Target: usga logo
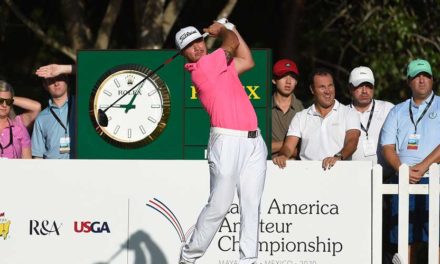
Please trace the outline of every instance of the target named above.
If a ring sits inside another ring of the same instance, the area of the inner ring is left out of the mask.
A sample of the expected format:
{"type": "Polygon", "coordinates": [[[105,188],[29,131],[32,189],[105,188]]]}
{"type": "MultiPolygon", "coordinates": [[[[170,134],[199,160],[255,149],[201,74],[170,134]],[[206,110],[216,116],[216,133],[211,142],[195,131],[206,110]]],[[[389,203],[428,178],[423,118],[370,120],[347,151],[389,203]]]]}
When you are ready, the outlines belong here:
{"type": "Polygon", "coordinates": [[[6,219],[5,217],[5,213],[4,212],[0,212],[0,238],[3,237],[3,240],[6,240],[8,236],[9,232],[9,228],[10,228],[11,221],[6,219]]]}
{"type": "Polygon", "coordinates": [[[93,233],[104,233],[102,232],[110,233],[110,229],[107,222],[103,222],[95,221],[94,222],[88,221],[75,221],[74,224],[74,231],[78,233],[88,233],[92,232],[93,233]]]}

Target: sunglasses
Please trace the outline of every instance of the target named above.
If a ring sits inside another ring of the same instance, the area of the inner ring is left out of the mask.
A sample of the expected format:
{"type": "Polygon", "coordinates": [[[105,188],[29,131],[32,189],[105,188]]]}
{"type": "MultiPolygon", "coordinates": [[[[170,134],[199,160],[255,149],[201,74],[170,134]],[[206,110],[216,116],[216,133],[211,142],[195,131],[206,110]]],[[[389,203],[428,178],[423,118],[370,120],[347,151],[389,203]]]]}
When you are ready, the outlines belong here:
{"type": "Polygon", "coordinates": [[[3,104],[5,103],[3,102],[5,102],[7,106],[11,106],[13,104],[14,100],[13,98],[6,98],[8,99],[2,98],[0,96],[0,105],[3,104]]]}

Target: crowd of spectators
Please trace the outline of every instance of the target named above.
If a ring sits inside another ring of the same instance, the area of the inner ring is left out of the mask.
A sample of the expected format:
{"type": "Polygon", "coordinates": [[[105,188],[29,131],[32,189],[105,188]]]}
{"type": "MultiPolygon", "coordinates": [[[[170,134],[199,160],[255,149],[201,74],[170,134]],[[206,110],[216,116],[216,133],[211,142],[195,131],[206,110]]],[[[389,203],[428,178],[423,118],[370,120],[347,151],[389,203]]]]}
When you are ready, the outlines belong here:
{"type": "MultiPolygon", "coordinates": [[[[412,60],[407,67],[407,82],[412,94],[410,98],[396,105],[374,98],[375,79],[373,72],[369,67],[361,66],[355,68],[351,71],[347,85],[352,101],[348,106],[339,103],[335,98],[335,87],[332,74],[328,69],[317,69],[310,75],[310,89],[314,98],[313,105],[303,110],[294,106],[294,88],[298,79],[298,69],[293,61],[284,59],[277,62],[273,68],[274,84],[276,84],[272,109],[272,122],[274,129],[272,133],[272,156],[273,163],[281,168],[288,165],[287,160],[293,159],[322,161],[323,170],[329,169],[341,160],[352,160],[369,161],[382,166],[385,182],[398,183],[398,173],[400,165],[407,164],[410,168],[410,184],[426,184],[429,180],[429,165],[440,162],[440,137],[436,134],[440,127],[440,97],[434,94],[433,89],[434,80],[432,70],[428,61],[421,59],[412,60]],[[280,141],[280,131],[282,127],[283,139],[280,141]]],[[[429,209],[427,196],[410,195],[409,208],[409,254],[407,258],[396,254],[393,259],[393,263],[418,263],[418,250],[428,242],[428,221],[429,209]]],[[[390,209],[386,214],[385,225],[389,224],[385,231],[385,241],[396,247],[398,231],[398,196],[394,194],[385,206],[390,209]]]]}
{"type": "Polygon", "coordinates": [[[41,111],[41,103],[24,97],[15,96],[13,86],[6,81],[0,80],[0,158],[5,159],[24,159],[37,158],[60,159],[68,159],[72,157],[72,153],[71,146],[74,146],[71,141],[74,137],[74,98],[69,96],[68,75],[74,72],[74,68],[70,65],[66,65],[51,64],[39,68],[35,74],[43,79],[43,85],[50,96],[48,107],[41,111]],[[14,107],[18,107],[24,111],[21,115],[15,115],[14,107]]]}

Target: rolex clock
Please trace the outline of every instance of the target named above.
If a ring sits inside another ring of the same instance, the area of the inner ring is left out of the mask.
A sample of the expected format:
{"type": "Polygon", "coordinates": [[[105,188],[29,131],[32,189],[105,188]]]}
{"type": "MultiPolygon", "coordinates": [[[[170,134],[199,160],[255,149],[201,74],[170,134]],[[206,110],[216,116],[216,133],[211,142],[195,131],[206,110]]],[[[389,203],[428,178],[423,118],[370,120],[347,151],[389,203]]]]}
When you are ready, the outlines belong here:
{"type": "Polygon", "coordinates": [[[164,82],[158,76],[145,66],[134,64],[126,64],[117,66],[104,73],[97,82],[93,90],[90,98],[89,107],[90,117],[98,135],[111,144],[123,148],[135,148],[143,146],[157,139],[164,130],[166,126],[170,112],[170,97],[168,88],[164,82]]]}

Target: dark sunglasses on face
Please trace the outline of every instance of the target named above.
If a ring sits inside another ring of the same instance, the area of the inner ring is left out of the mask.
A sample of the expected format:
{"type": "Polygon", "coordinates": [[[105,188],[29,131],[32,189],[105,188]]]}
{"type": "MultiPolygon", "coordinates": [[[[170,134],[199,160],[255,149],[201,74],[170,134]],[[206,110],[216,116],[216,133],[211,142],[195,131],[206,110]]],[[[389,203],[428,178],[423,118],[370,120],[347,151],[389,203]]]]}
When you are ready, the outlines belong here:
{"type": "Polygon", "coordinates": [[[9,98],[5,99],[7,98],[1,98],[0,96],[0,105],[3,104],[5,103],[3,102],[5,102],[7,106],[11,106],[13,104],[14,100],[13,98],[9,98]]]}

